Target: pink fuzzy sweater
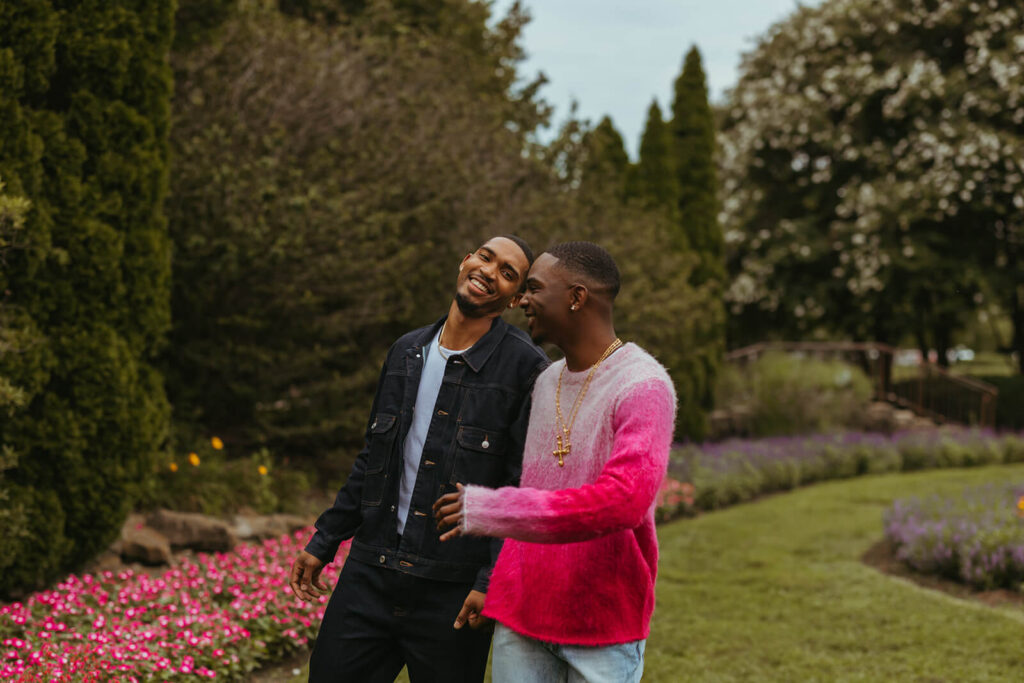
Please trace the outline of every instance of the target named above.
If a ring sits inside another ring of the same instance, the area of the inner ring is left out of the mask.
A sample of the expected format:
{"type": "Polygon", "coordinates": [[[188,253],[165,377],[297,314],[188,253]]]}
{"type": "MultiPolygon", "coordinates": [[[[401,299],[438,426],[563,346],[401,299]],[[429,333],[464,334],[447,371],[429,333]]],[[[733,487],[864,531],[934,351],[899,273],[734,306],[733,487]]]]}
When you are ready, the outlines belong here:
{"type": "MultiPolygon", "coordinates": [[[[483,613],[521,634],[552,643],[593,646],[617,644],[647,638],[653,607],[658,553],[654,515],[655,497],[665,475],[675,416],[675,392],[664,367],[632,342],[615,352],[599,367],[579,410],[571,436],[572,449],[561,468],[552,452],[556,445],[555,392],[564,361],[553,363],[535,382],[520,488],[465,487],[463,533],[507,538],[492,574],[483,613]]],[[[565,371],[561,396],[562,414],[567,419],[587,373],[565,371]]]]}

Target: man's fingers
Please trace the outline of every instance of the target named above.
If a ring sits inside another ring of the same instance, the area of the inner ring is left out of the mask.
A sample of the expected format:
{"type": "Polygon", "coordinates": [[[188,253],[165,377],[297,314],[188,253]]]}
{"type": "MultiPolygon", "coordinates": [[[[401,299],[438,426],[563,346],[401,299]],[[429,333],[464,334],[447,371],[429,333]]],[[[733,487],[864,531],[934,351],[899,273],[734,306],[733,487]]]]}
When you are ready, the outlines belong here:
{"type": "Polygon", "coordinates": [[[455,629],[461,629],[471,617],[472,612],[469,604],[464,602],[462,608],[457,616],[453,625],[455,629]]]}
{"type": "Polygon", "coordinates": [[[293,563],[290,580],[290,585],[294,593],[299,600],[310,601],[308,594],[303,585],[303,577],[305,566],[300,557],[293,563]]]}
{"type": "Polygon", "coordinates": [[[444,506],[438,510],[435,516],[439,523],[443,521],[447,521],[453,518],[457,519],[461,516],[462,508],[461,503],[452,503],[454,504],[444,506]]]}
{"type": "Polygon", "coordinates": [[[439,540],[443,542],[456,537],[460,536],[462,532],[461,527],[456,524],[453,528],[441,535],[439,540]]]}
{"type": "Polygon", "coordinates": [[[477,613],[471,616],[469,622],[471,628],[475,630],[483,628],[494,621],[493,619],[477,613]]]}
{"type": "Polygon", "coordinates": [[[446,506],[458,500],[461,493],[449,493],[442,496],[435,501],[432,506],[435,517],[438,513],[439,508],[446,506]]]}

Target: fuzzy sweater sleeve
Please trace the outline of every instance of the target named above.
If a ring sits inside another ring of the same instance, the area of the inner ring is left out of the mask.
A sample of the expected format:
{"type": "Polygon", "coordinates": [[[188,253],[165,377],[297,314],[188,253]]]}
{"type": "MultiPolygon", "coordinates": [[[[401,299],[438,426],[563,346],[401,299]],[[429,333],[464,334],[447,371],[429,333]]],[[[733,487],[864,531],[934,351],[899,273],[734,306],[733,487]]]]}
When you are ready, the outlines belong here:
{"type": "Polygon", "coordinates": [[[580,487],[556,490],[506,487],[495,489],[470,485],[464,488],[463,532],[468,534],[511,538],[534,543],[564,543],[588,540],[640,525],[650,510],[665,474],[674,424],[675,398],[670,386],[660,381],[648,381],[631,390],[617,406],[613,420],[613,446],[611,455],[595,482],[580,487]]]}

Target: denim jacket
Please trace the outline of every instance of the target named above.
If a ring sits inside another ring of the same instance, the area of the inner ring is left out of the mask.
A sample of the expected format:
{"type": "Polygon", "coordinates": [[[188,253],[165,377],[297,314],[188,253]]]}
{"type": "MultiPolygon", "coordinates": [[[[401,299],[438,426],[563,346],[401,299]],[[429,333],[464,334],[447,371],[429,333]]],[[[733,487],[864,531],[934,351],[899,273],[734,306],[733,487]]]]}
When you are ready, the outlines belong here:
{"type": "Polygon", "coordinates": [[[431,508],[437,497],[456,490],[455,483],[477,484],[494,488],[518,484],[530,406],[530,396],[535,379],[550,361],[525,333],[497,317],[488,332],[466,352],[449,356],[424,445],[403,535],[397,533],[398,492],[403,465],[403,444],[411,423],[424,360],[422,356],[445,319],[402,336],[389,350],[380,378],[365,435],[365,444],[345,485],[339,491],[332,507],[320,516],[306,550],[324,562],[332,561],[342,540],[354,537],[349,559],[433,579],[472,583],[475,590],[486,592],[492,567],[503,542],[499,539],[459,536],[441,544],[431,508]]]}

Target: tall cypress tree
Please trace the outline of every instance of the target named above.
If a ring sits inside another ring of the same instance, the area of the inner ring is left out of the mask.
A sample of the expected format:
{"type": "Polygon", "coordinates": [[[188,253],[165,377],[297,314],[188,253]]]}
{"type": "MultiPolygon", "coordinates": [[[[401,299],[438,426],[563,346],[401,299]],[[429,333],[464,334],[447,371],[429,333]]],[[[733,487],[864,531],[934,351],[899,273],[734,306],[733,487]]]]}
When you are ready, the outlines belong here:
{"type": "Polygon", "coordinates": [[[32,202],[24,227],[25,248],[10,255],[0,282],[11,294],[6,304],[19,316],[19,327],[37,331],[44,341],[0,359],[0,375],[8,377],[26,393],[26,406],[0,422],[0,442],[18,454],[17,466],[9,472],[13,503],[26,512],[30,527],[15,545],[2,549],[14,561],[0,570],[0,595],[11,595],[44,582],[87,559],[114,539],[132,503],[132,495],[167,436],[169,412],[159,376],[150,364],[169,324],[169,246],[162,209],[165,191],[171,78],[167,58],[173,30],[173,1],[108,0],[102,3],[66,3],[45,0],[0,4],[0,168],[11,192],[32,202]]]}
{"type": "Polygon", "coordinates": [[[582,182],[587,185],[600,187],[611,192],[620,199],[624,198],[627,177],[630,167],[629,157],[625,149],[623,138],[614,125],[610,117],[604,116],[596,127],[589,131],[586,135],[584,146],[586,150],[585,160],[582,170],[582,182]]]}
{"type": "Polygon", "coordinates": [[[675,82],[672,123],[671,127],[674,163],[678,187],[679,224],[681,237],[701,259],[692,277],[696,285],[713,280],[720,285],[724,282],[724,241],[717,217],[717,181],[714,161],[715,139],[713,115],[709,105],[706,82],[699,51],[694,45],[686,55],[682,72],[675,82]]]}
{"type": "MultiPolygon", "coordinates": [[[[694,45],[686,55],[682,71],[676,81],[671,128],[673,161],[677,183],[678,228],[677,243],[695,256],[697,261],[690,277],[691,284],[698,287],[708,287],[713,293],[712,300],[718,302],[703,326],[703,331],[685,372],[690,375],[694,398],[703,410],[711,410],[714,402],[714,384],[725,346],[725,317],[721,296],[725,283],[724,240],[717,218],[717,182],[714,161],[715,142],[713,116],[709,105],[706,82],[699,51],[694,45]]],[[[703,416],[683,406],[680,410],[680,432],[703,435],[705,428],[703,416]]]]}
{"type": "Polygon", "coordinates": [[[678,188],[671,150],[672,138],[670,128],[663,119],[658,103],[655,99],[650,106],[647,120],[640,144],[638,163],[635,168],[632,194],[654,207],[664,207],[672,213],[676,210],[678,188]]]}

